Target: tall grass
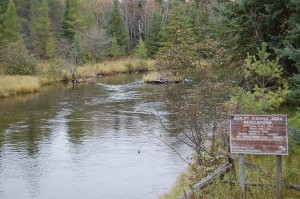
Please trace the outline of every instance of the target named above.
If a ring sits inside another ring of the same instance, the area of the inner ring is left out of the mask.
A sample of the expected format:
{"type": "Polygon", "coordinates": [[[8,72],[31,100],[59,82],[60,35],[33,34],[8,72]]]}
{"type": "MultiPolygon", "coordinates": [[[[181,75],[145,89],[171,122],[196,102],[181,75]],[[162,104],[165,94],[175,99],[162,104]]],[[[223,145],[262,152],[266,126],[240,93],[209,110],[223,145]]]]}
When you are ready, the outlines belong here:
{"type": "Polygon", "coordinates": [[[0,96],[1,98],[11,96],[28,93],[33,93],[39,91],[41,86],[40,85],[39,79],[38,77],[28,76],[17,76],[1,75],[0,78],[0,96]]]}
{"type": "Polygon", "coordinates": [[[129,73],[139,71],[145,71],[152,70],[152,68],[154,61],[152,60],[144,60],[132,57],[128,57],[126,58],[121,58],[117,60],[108,60],[101,63],[91,64],[86,64],[82,67],[78,67],[77,71],[79,76],[86,77],[111,75],[121,73],[129,73]]]}

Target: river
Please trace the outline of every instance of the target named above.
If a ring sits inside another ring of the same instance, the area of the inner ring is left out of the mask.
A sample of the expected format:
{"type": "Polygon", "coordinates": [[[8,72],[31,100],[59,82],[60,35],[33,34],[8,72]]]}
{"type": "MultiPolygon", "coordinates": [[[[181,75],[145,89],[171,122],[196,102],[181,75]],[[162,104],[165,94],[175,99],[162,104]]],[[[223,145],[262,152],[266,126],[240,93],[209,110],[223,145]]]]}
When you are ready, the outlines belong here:
{"type": "Polygon", "coordinates": [[[147,85],[142,82],[142,77],[139,73],[132,75],[122,75],[98,79],[96,85],[82,84],[73,89],[69,86],[56,86],[44,89],[36,94],[0,99],[0,198],[5,199],[126,199],[154,199],[167,192],[172,186],[176,179],[187,166],[174,151],[163,142],[167,143],[183,155],[183,158],[193,152],[163,128],[155,115],[160,115],[166,125],[172,126],[171,113],[163,99],[171,100],[177,96],[170,91],[181,85],[147,85]]]}

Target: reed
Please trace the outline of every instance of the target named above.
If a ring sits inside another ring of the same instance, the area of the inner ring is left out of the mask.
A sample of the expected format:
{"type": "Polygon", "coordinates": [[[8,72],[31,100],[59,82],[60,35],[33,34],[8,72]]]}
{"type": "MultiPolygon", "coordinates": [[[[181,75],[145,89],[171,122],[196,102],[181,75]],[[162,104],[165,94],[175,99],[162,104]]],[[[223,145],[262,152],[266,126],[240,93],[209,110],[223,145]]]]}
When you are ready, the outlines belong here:
{"type": "Polygon", "coordinates": [[[19,95],[19,94],[32,93],[39,91],[41,86],[40,85],[39,79],[38,77],[28,76],[17,76],[1,75],[0,78],[0,97],[5,97],[19,95]]]}

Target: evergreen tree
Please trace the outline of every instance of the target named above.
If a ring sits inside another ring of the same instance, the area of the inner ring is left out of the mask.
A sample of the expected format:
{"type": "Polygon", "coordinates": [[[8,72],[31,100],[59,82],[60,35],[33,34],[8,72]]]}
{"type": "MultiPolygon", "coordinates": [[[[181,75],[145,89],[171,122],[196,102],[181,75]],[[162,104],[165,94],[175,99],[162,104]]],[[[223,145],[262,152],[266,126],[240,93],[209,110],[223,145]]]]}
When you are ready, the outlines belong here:
{"type": "Polygon", "coordinates": [[[1,41],[5,42],[3,43],[8,43],[16,41],[20,39],[21,39],[21,25],[18,18],[15,5],[13,0],[9,0],[6,11],[3,16],[2,32],[2,36],[1,41]]]}
{"type": "MultiPolygon", "coordinates": [[[[281,53],[281,57],[287,57],[288,59],[293,61],[298,71],[299,74],[300,72],[300,1],[294,0],[292,0],[289,5],[290,9],[294,11],[293,12],[289,20],[289,23],[291,27],[287,34],[285,38],[285,48],[282,50],[278,52],[281,53]]],[[[291,65],[290,63],[287,64],[291,65]]]]}
{"type": "Polygon", "coordinates": [[[1,13],[5,12],[7,7],[8,1],[9,0],[1,0],[0,3],[0,5],[2,12],[0,12],[1,13]]]}
{"type": "Polygon", "coordinates": [[[214,24],[216,32],[215,36],[219,43],[225,48],[228,53],[238,60],[243,59],[248,52],[255,54],[257,48],[264,42],[266,42],[270,48],[279,47],[283,42],[283,36],[288,28],[287,18],[289,18],[290,12],[287,6],[288,0],[280,0],[276,1],[270,0],[263,0],[259,1],[255,0],[249,0],[245,1],[223,1],[215,7],[215,13],[218,17],[214,24]]]}
{"type": "Polygon", "coordinates": [[[138,58],[142,59],[146,59],[148,55],[148,52],[146,48],[142,38],[140,38],[139,43],[137,46],[135,53],[138,58]]]}
{"type": "Polygon", "coordinates": [[[120,56],[121,55],[120,48],[120,47],[115,36],[114,36],[112,40],[112,44],[110,53],[113,58],[116,58],[120,56]]]}
{"type": "Polygon", "coordinates": [[[204,39],[202,34],[204,34],[204,31],[202,31],[204,28],[204,11],[200,12],[200,10],[196,8],[196,5],[193,1],[189,6],[187,11],[188,13],[188,21],[194,34],[197,41],[203,41],[204,39]]]}
{"type": "Polygon", "coordinates": [[[125,54],[129,52],[129,48],[130,44],[128,33],[126,29],[125,23],[120,10],[119,6],[119,2],[118,0],[114,0],[113,6],[110,14],[109,23],[109,27],[108,32],[109,30],[109,35],[117,37],[116,38],[117,42],[120,47],[122,53],[126,53],[125,54]]]}
{"type": "Polygon", "coordinates": [[[73,41],[74,37],[75,36],[77,32],[81,32],[90,28],[94,26],[95,26],[95,20],[91,12],[87,11],[84,12],[82,8],[82,2],[79,0],[66,0],[65,5],[66,5],[64,13],[64,15],[62,23],[62,32],[63,36],[71,41],[73,41]]]}
{"type": "Polygon", "coordinates": [[[54,54],[55,44],[53,37],[53,33],[51,31],[51,23],[49,17],[49,11],[48,4],[46,0],[41,1],[35,0],[31,8],[30,34],[30,39],[33,51],[35,54],[43,58],[50,57],[54,54]]]}
{"type": "Polygon", "coordinates": [[[158,50],[161,46],[162,39],[162,35],[160,33],[163,27],[163,19],[161,14],[157,12],[154,12],[151,17],[149,28],[145,39],[145,43],[150,56],[155,56],[158,51],[158,50]]]}
{"type": "Polygon", "coordinates": [[[79,8],[80,10],[80,5],[79,0],[66,0],[65,5],[66,3],[66,5],[64,13],[64,17],[62,23],[62,32],[63,36],[71,41],[73,41],[75,34],[76,36],[76,31],[78,30],[78,26],[81,22],[80,13],[79,8]]]}
{"type": "Polygon", "coordinates": [[[169,21],[164,30],[163,33],[166,40],[163,44],[163,47],[159,50],[158,57],[158,66],[163,67],[163,69],[169,69],[173,70],[185,68],[192,66],[195,59],[195,38],[190,26],[189,26],[183,4],[176,1],[173,6],[172,10],[170,12],[169,17],[169,21]]]}

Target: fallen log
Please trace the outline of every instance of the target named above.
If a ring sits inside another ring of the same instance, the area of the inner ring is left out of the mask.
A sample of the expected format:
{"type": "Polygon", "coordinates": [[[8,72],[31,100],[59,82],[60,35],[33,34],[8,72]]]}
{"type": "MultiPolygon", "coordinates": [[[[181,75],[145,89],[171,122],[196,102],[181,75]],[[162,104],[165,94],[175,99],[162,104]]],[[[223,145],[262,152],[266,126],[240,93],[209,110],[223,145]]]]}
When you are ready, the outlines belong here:
{"type": "Polygon", "coordinates": [[[190,190],[186,191],[181,195],[176,199],[183,199],[187,198],[196,190],[202,189],[204,187],[208,184],[210,183],[218,177],[218,175],[221,175],[227,172],[232,165],[231,163],[227,162],[226,163],[222,165],[217,169],[210,175],[206,177],[194,185],[192,186],[190,190]]]}

